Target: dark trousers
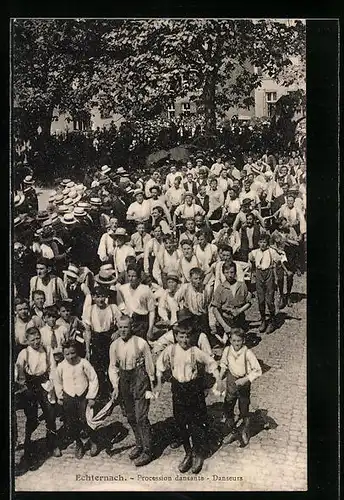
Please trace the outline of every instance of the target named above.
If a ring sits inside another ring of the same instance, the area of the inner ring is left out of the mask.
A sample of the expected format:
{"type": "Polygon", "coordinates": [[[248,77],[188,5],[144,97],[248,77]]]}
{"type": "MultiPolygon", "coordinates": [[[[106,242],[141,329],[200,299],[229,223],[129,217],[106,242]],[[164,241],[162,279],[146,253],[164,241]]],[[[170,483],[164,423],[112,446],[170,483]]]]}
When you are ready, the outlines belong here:
{"type": "Polygon", "coordinates": [[[235,377],[228,371],[226,382],[226,394],[223,407],[224,411],[227,421],[227,423],[231,429],[234,427],[234,410],[236,402],[238,401],[239,411],[241,418],[246,418],[249,416],[250,394],[251,383],[250,382],[240,387],[235,384],[235,377]]]}
{"type": "Polygon", "coordinates": [[[67,435],[73,439],[73,441],[78,440],[82,437],[88,437],[91,431],[88,426],[86,420],[86,407],[87,405],[86,392],[79,396],[75,396],[73,397],[64,392],[63,395],[63,407],[65,418],[65,430],[67,435]]]}
{"type": "Polygon", "coordinates": [[[135,313],[133,313],[132,318],[132,331],[133,335],[136,335],[146,340],[147,336],[147,333],[149,325],[149,315],[142,315],[135,313]]]}
{"type": "Polygon", "coordinates": [[[180,383],[176,379],[172,378],[172,397],[173,413],[178,432],[182,440],[185,451],[190,453],[191,449],[190,437],[192,441],[192,446],[195,453],[200,455],[204,455],[208,444],[208,424],[207,411],[204,392],[204,382],[202,377],[199,377],[189,382],[180,383]]]}
{"type": "Polygon", "coordinates": [[[112,387],[108,377],[109,359],[109,347],[110,349],[112,331],[105,332],[97,333],[92,333],[91,342],[91,352],[90,361],[96,372],[98,377],[99,383],[99,394],[100,398],[108,398],[112,391],[111,387],[112,387]]]}
{"type": "Polygon", "coordinates": [[[38,404],[41,407],[46,424],[47,432],[48,447],[53,448],[56,444],[56,433],[55,410],[54,406],[49,402],[47,393],[40,384],[45,380],[42,376],[27,376],[27,380],[26,382],[28,389],[23,396],[23,400],[24,412],[26,417],[25,432],[25,439],[24,448],[27,449],[29,447],[32,434],[38,425],[38,404]]]}
{"type": "Polygon", "coordinates": [[[145,399],[145,392],[151,389],[149,378],[143,366],[130,370],[120,370],[119,377],[119,393],[120,403],[123,413],[127,418],[129,424],[133,430],[137,446],[142,448],[144,452],[150,455],[152,452],[152,443],[151,428],[148,416],[150,403],[148,399],[145,399]]]}
{"type": "Polygon", "coordinates": [[[260,314],[263,320],[265,317],[265,309],[267,304],[271,317],[275,317],[275,305],[274,301],[275,295],[275,277],[273,269],[269,268],[264,270],[258,269],[256,271],[256,289],[260,314]]]}

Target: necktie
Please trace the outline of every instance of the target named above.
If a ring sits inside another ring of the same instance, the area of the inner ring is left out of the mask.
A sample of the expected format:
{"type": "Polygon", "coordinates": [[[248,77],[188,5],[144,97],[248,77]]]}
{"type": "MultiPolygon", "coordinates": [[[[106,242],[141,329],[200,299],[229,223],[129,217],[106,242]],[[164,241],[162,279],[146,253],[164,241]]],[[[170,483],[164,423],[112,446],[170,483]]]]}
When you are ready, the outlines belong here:
{"type": "Polygon", "coordinates": [[[57,340],[54,328],[52,328],[51,346],[52,349],[56,349],[57,347],[57,340]]]}

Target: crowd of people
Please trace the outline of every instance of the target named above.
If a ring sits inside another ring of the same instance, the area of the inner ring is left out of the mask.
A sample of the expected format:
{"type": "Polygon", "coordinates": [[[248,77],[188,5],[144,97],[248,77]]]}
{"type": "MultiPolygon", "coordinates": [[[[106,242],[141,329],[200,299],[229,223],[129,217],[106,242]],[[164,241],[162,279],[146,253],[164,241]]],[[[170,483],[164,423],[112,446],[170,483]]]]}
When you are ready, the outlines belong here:
{"type": "Polygon", "coordinates": [[[15,391],[17,408],[23,408],[26,416],[23,463],[30,468],[37,458],[31,436],[38,425],[38,405],[42,410],[47,430],[47,449],[56,457],[61,456],[65,438],[75,442],[75,456],[80,460],[89,448],[92,457],[99,452],[96,420],[102,410],[119,404],[133,431],[136,444],[128,456],[138,468],[155,459],[154,438],[149,420],[150,401],[160,397],[164,383],[170,382],[175,431],[172,447],[184,446],[185,455],[179,465],[179,471],[199,473],[209,450],[209,426],[206,399],[209,389],[223,401],[227,444],[237,440],[245,447],[250,439],[249,409],[251,384],[263,372],[251,348],[263,334],[270,335],[277,328],[276,313],[292,304],[293,277],[306,271],[306,160],[297,150],[279,157],[271,155],[247,156],[241,171],[227,158],[198,156],[186,162],[170,162],[159,169],[129,173],[125,168],[102,165],[93,176],[86,174],[82,184],[70,179],[55,179],[55,187],[44,210],[40,210],[33,175],[26,175],[17,186],[13,201],[13,310],[14,314],[13,357],[15,368],[15,391]],[[260,323],[258,331],[253,333],[245,313],[257,301],[260,323]],[[57,431],[57,418],[63,422],[62,433],[57,431]],[[239,401],[239,421],[235,417],[235,404],[239,401]]]}

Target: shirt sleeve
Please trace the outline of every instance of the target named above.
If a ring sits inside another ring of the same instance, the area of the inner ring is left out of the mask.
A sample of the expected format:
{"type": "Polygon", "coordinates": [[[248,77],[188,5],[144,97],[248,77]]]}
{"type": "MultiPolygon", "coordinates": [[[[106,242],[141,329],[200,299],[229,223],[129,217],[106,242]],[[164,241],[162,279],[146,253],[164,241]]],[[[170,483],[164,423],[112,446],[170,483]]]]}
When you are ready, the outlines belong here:
{"type": "Polygon", "coordinates": [[[211,357],[213,357],[213,355],[209,341],[207,337],[204,333],[201,333],[199,337],[198,346],[200,349],[211,357]]]}
{"type": "Polygon", "coordinates": [[[127,212],[127,216],[134,216],[135,213],[134,204],[130,204],[132,205],[129,205],[127,212]]]}
{"type": "Polygon", "coordinates": [[[53,379],[53,383],[57,399],[63,399],[63,381],[62,374],[63,364],[59,364],[56,369],[54,375],[53,379]]]}
{"type": "Polygon", "coordinates": [[[222,293],[223,289],[222,285],[219,285],[215,290],[212,302],[212,306],[218,309],[220,309],[222,306],[222,293]]]}
{"type": "Polygon", "coordinates": [[[88,391],[86,395],[86,399],[95,399],[98,393],[99,388],[99,384],[98,377],[96,373],[94,368],[89,361],[83,358],[84,370],[84,371],[89,383],[88,387],[88,391]]]}
{"type": "Polygon", "coordinates": [[[18,355],[16,362],[16,364],[18,372],[18,383],[24,384],[25,382],[25,373],[26,355],[26,348],[22,349],[18,355]]]}
{"type": "Polygon", "coordinates": [[[199,362],[203,363],[207,372],[217,377],[219,373],[218,371],[218,367],[217,363],[211,356],[197,348],[196,349],[196,357],[199,362]]]}
{"type": "Polygon", "coordinates": [[[145,341],[144,340],[143,348],[143,352],[145,360],[145,365],[146,371],[151,381],[155,381],[155,368],[150,348],[147,342],[145,341]]]}
{"type": "Polygon", "coordinates": [[[161,375],[166,371],[169,366],[170,354],[172,346],[173,345],[168,345],[164,350],[159,356],[156,362],[156,371],[157,375],[161,375]]]}
{"type": "Polygon", "coordinates": [[[174,342],[174,338],[172,330],[170,330],[161,336],[156,342],[154,346],[153,351],[155,355],[159,354],[168,346],[173,344],[174,342]]]}
{"type": "Polygon", "coordinates": [[[262,370],[258,360],[255,355],[252,351],[248,349],[246,353],[247,359],[247,365],[248,371],[247,376],[250,382],[251,382],[262,375],[262,370]]]}
{"type": "Polygon", "coordinates": [[[146,297],[147,303],[147,308],[149,312],[155,311],[155,300],[152,291],[149,289],[148,288],[146,297]]]}
{"type": "Polygon", "coordinates": [[[108,258],[106,244],[107,233],[106,233],[102,235],[100,241],[98,248],[97,254],[98,254],[100,260],[103,262],[108,258]]]}
{"type": "Polygon", "coordinates": [[[180,215],[181,213],[181,206],[183,205],[179,205],[176,209],[174,213],[176,217],[180,215]]]}
{"type": "Polygon", "coordinates": [[[60,296],[61,300],[69,298],[64,284],[61,278],[57,277],[57,283],[60,296]]]}
{"type": "Polygon", "coordinates": [[[118,372],[119,371],[116,362],[117,362],[116,347],[116,341],[115,341],[110,345],[109,354],[110,359],[108,373],[110,381],[114,389],[118,386],[119,377],[118,372]]]}
{"type": "Polygon", "coordinates": [[[229,348],[227,346],[223,351],[221,359],[219,363],[221,368],[226,369],[228,368],[228,352],[229,348]]]}

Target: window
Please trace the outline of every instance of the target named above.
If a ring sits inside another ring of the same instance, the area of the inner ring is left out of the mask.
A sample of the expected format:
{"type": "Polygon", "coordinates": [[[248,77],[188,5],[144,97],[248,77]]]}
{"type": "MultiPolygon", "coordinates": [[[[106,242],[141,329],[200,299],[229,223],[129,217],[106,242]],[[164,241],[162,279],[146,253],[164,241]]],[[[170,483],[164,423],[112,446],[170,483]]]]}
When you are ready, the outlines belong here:
{"type": "Polygon", "coordinates": [[[267,114],[270,118],[273,115],[275,107],[275,104],[277,100],[277,92],[266,92],[267,113],[267,114]]]}
{"type": "Polygon", "coordinates": [[[182,112],[185,113],[191,113],[191,106],[189,102],[185,102],[183,103],[182,104],[182,112]]]}
{"type": "Polygon", "coordinates": [[[175,117],[175,105],[174,103],[170,103],[168,106],[167,110],[168,118],[170,119],[175,117]]]}

